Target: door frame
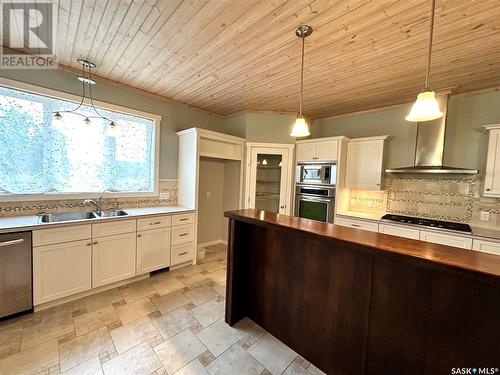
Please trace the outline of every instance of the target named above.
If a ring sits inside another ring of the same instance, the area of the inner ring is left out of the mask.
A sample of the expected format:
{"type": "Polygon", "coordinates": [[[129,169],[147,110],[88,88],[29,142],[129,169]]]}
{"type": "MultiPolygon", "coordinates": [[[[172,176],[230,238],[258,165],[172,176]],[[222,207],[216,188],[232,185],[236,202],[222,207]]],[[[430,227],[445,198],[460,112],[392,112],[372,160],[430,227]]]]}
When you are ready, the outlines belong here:
{"type": "MultiPolygon", "coordinates": [[[[285,198],[285,203],[284,215],[293,215],[293,207],[291,207],[293,188],[293,179],[294,175],[293,171],[294,165],[294,154],[295,144],[268,143],[248,142],[246,143],[245,164],[245,190],[243,206],[245,208],[250,208],[251,190],[252,183],[251,178],[251,171],[252,151],[257,150],[266,153],[272,154],[273,152],[278,153],[288,152],[288,156],[286,159],[287,167],[285,171],[285,181],[283,181],[283,187],[285,190],[284,194],[285,198]]],[[[280,202],[281,205],[284,202],[280,202]]]]}

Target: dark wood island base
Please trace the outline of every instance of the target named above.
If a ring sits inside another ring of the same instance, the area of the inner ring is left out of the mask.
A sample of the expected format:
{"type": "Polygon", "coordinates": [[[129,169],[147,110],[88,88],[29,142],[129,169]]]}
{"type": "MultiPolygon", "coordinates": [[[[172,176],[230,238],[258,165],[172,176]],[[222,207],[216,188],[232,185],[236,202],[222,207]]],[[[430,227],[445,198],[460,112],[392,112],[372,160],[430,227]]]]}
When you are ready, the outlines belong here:
{"type": "Polygon", "coordinates": [[[334,375],[385,374],[452,374],[454,369],[468,367],[491,370],[500,367],[500,257],[461,249],[328,224],[255,210],[226,211],[229,222],[226,322],[231,325],[247,316],[326,373],[334,375]]]}

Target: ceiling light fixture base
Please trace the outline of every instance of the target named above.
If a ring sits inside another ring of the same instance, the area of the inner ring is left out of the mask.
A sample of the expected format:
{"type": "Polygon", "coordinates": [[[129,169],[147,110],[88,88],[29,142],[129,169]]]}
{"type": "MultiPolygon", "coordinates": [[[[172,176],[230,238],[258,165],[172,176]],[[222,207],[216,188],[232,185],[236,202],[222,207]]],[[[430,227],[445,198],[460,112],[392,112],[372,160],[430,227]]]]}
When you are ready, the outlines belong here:
{"type": "Polygon", "coordinates": [[[311,34],[313,30],[311,26],[306,25],[302,25],[298,27],[295,33],[297,37],[302,38],[302,39],[307,37],[311,34]]]}
{"type": "Polygon", "coordinates": [[[85,59],[77,59],[77,62],[83,66],[85,68],[89,68],[94,69],[98,66],[97,65],[90,61],[85,59]]]}

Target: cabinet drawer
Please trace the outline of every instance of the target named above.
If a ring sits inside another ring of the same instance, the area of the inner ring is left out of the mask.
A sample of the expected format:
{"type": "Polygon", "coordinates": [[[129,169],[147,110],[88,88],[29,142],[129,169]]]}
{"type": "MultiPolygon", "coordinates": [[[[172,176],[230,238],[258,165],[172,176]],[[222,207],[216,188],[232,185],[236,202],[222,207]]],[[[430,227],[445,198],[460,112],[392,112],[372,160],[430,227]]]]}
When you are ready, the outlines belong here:
{"type": "Polygon", "coordinates": [[[184,225],[176,226],[172,227],[172,234],[171,241],[172,245],[175,245],[194,241],[194,225],[192,224],[187,224],[189,225],[184,225]]]}
{"type": "Polygon", "coordinates": [[[188,213],[190,214],[174,215],[172,217],[172,226],[182,225],[186,224],[190,224],[194,223],[195,214],[193,213],[188,213]]]}
{"type": "Polygon", "coordinates": [[[90,224],[86,225],[80,225],[68,226],[57,228],[40,230],[36,230],[32,232],[33,236],[33,246],[41,246],[79,240],[86,240],[91,238],[91,225],[90,224]]]}
{"type": "Polygon", "coordinates": [[[404,227],[402,226],[383,224],[379,224],[379,232],[382,233],[397,236],[413,239],[419,240],[420,236],[420,231],[417,229],[404,227]]]}
{"type": "Polygon", "coordinates": [[[496,255],[500,255],[500,242],[496,242],[483,240],[474,239],[473,242],[472,248],[473,250],[492,254],[496,255]]]}
{"type": "Polygon", "coordinates": [[[351,219],[341,218],[337,217],[335,223],[338,225],[352,227],[369,231],[378,232],[378,223],[375,223],[366,221],[351,219]]]}
{"type": "Polygon", "coordinates": [[[193,260],[194,258],[195,245],[194,242],[173,246],[171,248],[171,255],[172,261],[170,262],[174,265],[193,260]]]}
{"type": "Polygon", "coordinates": [[[138,231],[143,230],[153,229],[167,227],[171,226],[171,216],[160,216],[156,217],[152,217],[148,218],[140,219],[137,220],[137,229],[138,231]]]}
{"type": "Polygon", "coordinates": [[[92,235],[94,238],[125,233],[136,232],[136,220],[122,220],[120,221],[112,221],[104,223],[92,224],[92,235]]]}
{"type": "Polygon", "coordinates": [[[451,246],[461,248],[468,249],[472,249],[472,238],[468,237],[464,237],[456,235],[447,234],[436,232],[430,231],[426,231],[422,230],[420,233],[420,240],[429,242],[451,246]]]}

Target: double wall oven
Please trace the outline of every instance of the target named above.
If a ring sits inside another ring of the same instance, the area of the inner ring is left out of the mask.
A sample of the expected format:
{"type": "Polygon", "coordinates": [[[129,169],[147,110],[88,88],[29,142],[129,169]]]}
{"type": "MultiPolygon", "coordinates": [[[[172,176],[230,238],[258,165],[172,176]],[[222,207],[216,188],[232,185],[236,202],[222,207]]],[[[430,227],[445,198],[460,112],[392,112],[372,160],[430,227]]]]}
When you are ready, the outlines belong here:
{"type": "Polygon", "coordinates": [[[334,217],[335,200],[336,178],[336,164],[331,162],[323,163],[301,163],[297,165],[296,174],[295,205],[294,215],[299,217],[333,223],[334,217]]]}

